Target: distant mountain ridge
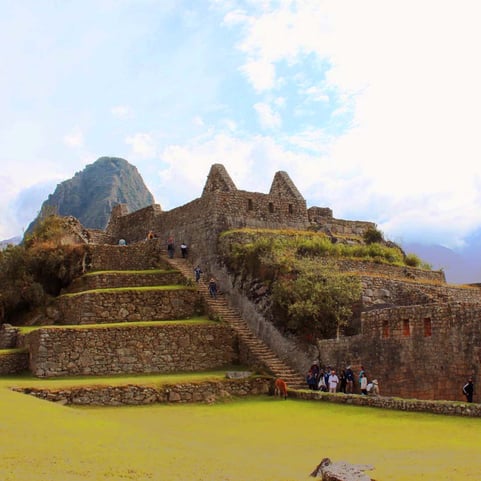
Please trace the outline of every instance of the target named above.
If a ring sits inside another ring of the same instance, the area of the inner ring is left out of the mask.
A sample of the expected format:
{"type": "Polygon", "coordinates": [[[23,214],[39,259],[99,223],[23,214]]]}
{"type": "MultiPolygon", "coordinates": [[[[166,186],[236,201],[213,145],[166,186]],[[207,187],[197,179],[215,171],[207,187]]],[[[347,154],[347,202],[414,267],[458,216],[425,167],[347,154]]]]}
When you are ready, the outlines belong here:
{"type": "Polygon", "coordinates": [[[86,166],[82,171],[75,174],[73,178],[58,184],[54,192],[43,202],[39,216],[28,226],[27,233],[31,231],[41,216],[51,211],[63,216],[75,216],[85,228],[105,229],[109,220],[111,211],[113,206],[120,203],[127,204],[130,212],[132,212],[155,203],[153,196],[146,186],[137,168],[129,163],[125,159],[114,157],[101,157],[92,164],[86,166]]]}
{"type": "Polygon", "coordinates": [[[6,249],[5,248],[9,245],[16,245],[20,243],[22,239],[20,236],[16,236],[11,238],[3,240],[0,241],[0,250],[6,249]]]}
{"type": "Polygon", "coordinates": [[[402,244],[403,250],[408,253],[414,253],[424,261],[432,265],[435,270],[443,269],[447,282],[457,284],[464,284],[477,283],[481,282],[481,259],[478,254],[481,250],[481,238],[477,236],[467,239],[467,245],[463,250],[455,251],[440,245],[426,245],[414,242],[402,244]]]}

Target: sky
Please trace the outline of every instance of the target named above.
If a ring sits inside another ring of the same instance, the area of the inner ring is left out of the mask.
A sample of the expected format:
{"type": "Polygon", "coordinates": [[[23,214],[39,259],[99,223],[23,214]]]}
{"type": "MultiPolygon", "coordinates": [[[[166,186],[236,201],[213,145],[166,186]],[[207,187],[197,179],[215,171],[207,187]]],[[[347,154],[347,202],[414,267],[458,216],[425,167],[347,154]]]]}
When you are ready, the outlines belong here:
{"type": "Polygon", "coordinates": [[[335,218],[375,222],[386,238],[398,242],[436,243],[461,250],[467,238],[481,228],[481,67],[478,0],[0,0],[0,240],[23,234],[57,184],[68,179],[101,156],[120,156],[136,166],[160,207],[166,211],[200,197],[211,165],[223,163],[238,189],[268,193],[276,171],[287,171],[309,206],[331,207],[335,218]]]}

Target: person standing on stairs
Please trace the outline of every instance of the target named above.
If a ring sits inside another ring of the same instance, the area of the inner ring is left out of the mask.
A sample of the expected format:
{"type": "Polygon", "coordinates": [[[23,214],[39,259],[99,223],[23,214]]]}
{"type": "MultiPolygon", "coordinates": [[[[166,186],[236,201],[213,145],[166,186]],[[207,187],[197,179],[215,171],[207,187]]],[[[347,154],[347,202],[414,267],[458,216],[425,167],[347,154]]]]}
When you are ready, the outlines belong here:
{"type": "Polygon", "coordinates": [[[168,240],[167,241],[167,247],[168,257],[172,259],[174,256],[175,247],[174,244],[174,240],[172,236],[169,236],[168,240]]]}
{"type": "Polygon", "coordinates": [[[202,271],[199,265],[198,265],[194,268],[195,280],[198,283],[200,280],[200,276],[201,278],[202,271]]]}
{"type": "Polygon", "coordinates": [[[217,295],[217,284],[214,278],[212,276],[211,278],[208,285],[209,293],[212,298],[216,299],[217,295]]]}

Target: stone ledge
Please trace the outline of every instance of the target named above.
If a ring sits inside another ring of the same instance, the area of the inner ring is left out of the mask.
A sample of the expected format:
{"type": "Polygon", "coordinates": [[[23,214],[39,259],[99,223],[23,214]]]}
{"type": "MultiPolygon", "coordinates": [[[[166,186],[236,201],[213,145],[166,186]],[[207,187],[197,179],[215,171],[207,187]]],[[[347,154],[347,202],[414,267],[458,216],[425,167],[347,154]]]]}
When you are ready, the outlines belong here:
{"type": "Polygon", "coordinates": [[[142,385],[104,386],[87,386],[56,389],[26,388],[12,388],[14,391],[32,395],[38,398],[67,405],[92,405],[109,406],[132,405],[143,405],[159,403],[181,403],[204,402],[210,403],[235,396],[259,395],[268,393],[271,379],[263,377],[253,377],[248,379],[196,382],[191,382],[153,386],[142,385]]]}
{"type": "Polygon", "coordinates": [[[405,399],[380,396],[374,397],[374,396],[335,394],[317,391],[289,390],[289,397],[306,400],[316,400],[341,404],[347,404],[357,406],[363,406],[406,411],[411,412],[419,412],[448,415],[455,415],[473,417],[481,417],[481,404],[473,403],[464,403],[448,401],[423,400],[413,399],[405,399]]]}
{"type": "Polygon", "coordinates": [[[0,354],[0,375],[16,374],[28,370],[29,356],[28,350],[24,349],[4,349],[0,354]]]}

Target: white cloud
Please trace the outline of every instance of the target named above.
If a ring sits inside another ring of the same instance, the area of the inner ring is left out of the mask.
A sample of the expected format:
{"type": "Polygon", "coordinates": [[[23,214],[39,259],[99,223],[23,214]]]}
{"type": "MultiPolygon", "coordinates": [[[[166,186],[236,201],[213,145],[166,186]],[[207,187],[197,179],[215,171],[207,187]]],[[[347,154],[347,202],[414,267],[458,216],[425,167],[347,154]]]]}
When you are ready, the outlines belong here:
{"type": "Polygon", "coordinates": [[[139,158],[151,158],[155,157],[156,153],[156,147],[155,142],[151,134],[147,133],[137,133],[127,137],[125,140],[126,143],[131,146],[133,156],[139,158]]]}
{"type": "MultiPolygon", "coordinates": [[[[303,92],[313,100],[329,102],[327,91],[336,93],[341,104],[333,113],[334,119],[351,112],[351,125],[337,138],[326,139],[322,151],[328,153],[327,161],[334,165],[331,179],[316,179],[328,185],[328,197],[339,206],[340,213],[359,215],[365,212],[368,220],[391,219],[384,225],[395,234],[410,231],[412,224],[403,212],[417,213],[426,220],[418,223],[418,236],[424,226],[446,236],[444,225],[450,225],[452,243],[481,225],[481,215],[471,205],[479,205],[479,180],[481,176],[481,147],[478,130],[481,107],[481,70],[477,60],[481,34],[476,22],[478,5],[475,0],[465,0],[461,9],[458,2],[427,0],[423,2],[412,0],[388,2],[377,0],[362,2],[354,0],[341,2],[286,1],[249,15],[237,16],[244,28],[244,36],[237,47],[245,54],[244,72],[255,89],[261,91],[278,88],[280,65],[298,66],[314,57],[324,66],[325,78],[321,87],[306,87],[303,92]],[[269,76],[261,75],[262,70],[269,70],[269,76]]],[[[310,131],[303,128],[290,140],[308,149],[310,131]]],[[[269,125],[270,110],[263,105],[257,112],[265,117],[265,126],[269,125]]]]}
{"type": "Polygon", "coordinates": [[[124,105],[120,105],[112,107],[111,112],[113,116],[117,118],[122,120],[127,119],[131,116],[131,113],[129,107],[124,105]]]}
{"type": "Polygon", "coordinates": [[[195,116],[193,120],[193,124],[198,127],[204,127],[205,125],[205,123],[201,116],[195,116]]]}
{"type": "Polygon", "coordinates": [[[329,101],[329,96],[322,87],[312,86],[310,87],[305,89],[300,92],[307,96],[312,100],[318,102],[324,102],[328,103],[329,101]]]}
{"type": "Polygon", "coordinates": [[[256,91],[260,92],[271,89],[275,86],[276,82],[274,65],[270,62],[263,60],[250,60],[243,65],[241,69],[246,75],[256,91]]]}
{"type": "Polygon", "coordinates": [[[73,148],[82,147],[84,144],[84,136],[82,131],[79,127],[75,127],[74,129],[64,136],[63,140],[66,145],[73,148]]]}
{"type": "Polygon", "coordinates": [[[279,128],[282,122],[281,117],[277,112],[273,111],[269,104],[263,103],[256,103],[253,107],[257,113],[260,125],[265,129],[272,129],[279,128]]]}

